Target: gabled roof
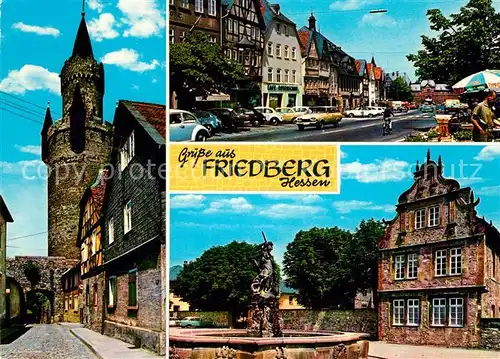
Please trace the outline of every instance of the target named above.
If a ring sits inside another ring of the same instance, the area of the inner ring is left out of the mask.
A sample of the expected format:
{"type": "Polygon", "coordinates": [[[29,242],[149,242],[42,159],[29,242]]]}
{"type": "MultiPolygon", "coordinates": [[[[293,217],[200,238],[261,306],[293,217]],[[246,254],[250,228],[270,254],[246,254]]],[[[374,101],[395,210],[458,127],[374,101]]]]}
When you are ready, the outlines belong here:
{"type": "Polygon", "coordinates": [[[161,145],[165,145],[166,137],[166,106],[158,104],[120,100],[120,101],[130,112],[153,140],[161,145]]]}
{"type": "Polygon", "coordinates": [[[72,56],[79,56],[84,58],[89,57],[93,58],[93,52],[90,38],[86,24],[84,14],[82,17],[78,30],[76,38],[74,43],[73,54],[72,56]]]}
{"type": "Polygon", "coordinates": [[[0,214],[4,219],[6,222],[10,222],[10,223],[14,222],[12,217],[4,201],[2,196],[0,194],[0,214]]]}
{"type": "Polygon", "coordinates": [[[301,43],[301,47],[303,46],[305,51],[304,52],[305,55],[309,54],[312,42],[314,41],[318,55],[321,58],[329,53],[333,52],[337,52],[342,55],[347,55],[341,48],[337,46],[323,35],[317,31],[310,30],[307,26],[303,26],[298,32],[301,43]]]}
{"type": "Polygon", "coordinates": [[[280,20],[280,21],[288,23],[294,26],[295,26],[295,23],[284,15],[283,15],[281,11],[276,12],[275,9],[279,9],[279,5],[275,4],[271,4],[266,0],[261,0],[261,10],[264,22],[266,27],[268,27],[271,21],[274,19],[280,20]]]}

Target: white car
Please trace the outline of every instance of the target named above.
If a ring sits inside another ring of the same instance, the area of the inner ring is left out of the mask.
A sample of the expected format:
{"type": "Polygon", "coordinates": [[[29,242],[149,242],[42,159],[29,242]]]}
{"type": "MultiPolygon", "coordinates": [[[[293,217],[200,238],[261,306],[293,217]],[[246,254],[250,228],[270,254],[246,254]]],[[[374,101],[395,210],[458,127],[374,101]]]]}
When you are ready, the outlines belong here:
{"type": "Polygon", "coordinates": [[[280,124],[284,121],[281,115],[273,109],[269,107],[255,107],[254,109],[264,115],[266,120],[267,124],[276,125],[280,124]]]}
{"type": "Polygon", "coordinates": [[[377,116],[381,114],[380,110],[376,110],[378,109],[371,107],[367,107],[369,108],[361,109],[363,108],[358,108],[351,110],[345,110],[344,115],[351,118],[356,117],[366,117],[371,118],[377,116]]]}
{"type": "Polygon", "coordinates": [[[169,137],[171,142],[188,141],[206,141],[206,139],[210,137],[208,130],[202,125],[200,123],[196,116],[188,111],[171,109],[173,110],[169,110],[169,137]]]}

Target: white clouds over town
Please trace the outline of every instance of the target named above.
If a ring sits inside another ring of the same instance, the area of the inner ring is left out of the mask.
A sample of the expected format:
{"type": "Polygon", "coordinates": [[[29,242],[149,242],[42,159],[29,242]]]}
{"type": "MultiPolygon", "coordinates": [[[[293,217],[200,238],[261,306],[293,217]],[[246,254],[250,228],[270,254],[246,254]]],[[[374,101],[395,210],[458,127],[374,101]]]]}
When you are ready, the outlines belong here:
{"type": "Polygon", "coordinates": [[[141,72],[150,71],[156,69],[160,64],[158,60],[154,59],[150,62],[144,62],[140,60],[140,56],[138,52],[133,49],[123,48],[123,49],[105,54],[101,61],[102,63],[110,65],[115,65],[121,68],[137,72],[141,72]]]}
{"type": "Polygon", "coordinates": [[[49,26],[45,27],[33,25],[24,24],[23,22],[19,22],[12,25],[12,28],[20,31],[30,33],[34,33],[40,35],[44,35],[56,37],[60,36],[60,31],[57,29],[49,26]]]}
{"type": "Polygon", "coordinates": [[[23,95],[26,91],[45,90],[52,92],[54,94],[60,94],[60,79],[58,73],[52,72],[42,66],[27,64],[16,70],[11,70],[5,78],[0,83],[0,90],[10,93],[23,95]]]}

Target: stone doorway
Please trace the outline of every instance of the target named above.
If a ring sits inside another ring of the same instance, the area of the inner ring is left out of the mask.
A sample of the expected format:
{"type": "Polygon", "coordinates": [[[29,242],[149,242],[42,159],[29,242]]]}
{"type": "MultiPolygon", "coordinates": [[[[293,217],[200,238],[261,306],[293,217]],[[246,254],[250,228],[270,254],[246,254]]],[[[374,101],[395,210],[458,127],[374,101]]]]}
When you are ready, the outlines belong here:
{"type": "Polygon", "coordinates": [[[36,289],[26,292],[26,296],[27,322],[30,323],[37,324],[41,323],[46,324],[51,324],[54,313],[54,292],[49,290],[36,289]]]}

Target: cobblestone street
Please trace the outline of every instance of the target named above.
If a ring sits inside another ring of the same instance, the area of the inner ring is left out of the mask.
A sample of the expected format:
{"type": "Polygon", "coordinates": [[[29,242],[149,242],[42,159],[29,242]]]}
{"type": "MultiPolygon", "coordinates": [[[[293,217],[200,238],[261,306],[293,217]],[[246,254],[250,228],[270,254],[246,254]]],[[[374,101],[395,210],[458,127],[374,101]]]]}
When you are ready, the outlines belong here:
{"type": "Polygon", "coordinates": [[[16,340],[9,344],[0,346],[0,357],[3,359],[37,359],[41,358],[68,359],[90,359],[97,358],[80,340],[70,333],[71,326],[63,326],[55,324],[40,324],[34,326],[23,335],[16,340]]]}

